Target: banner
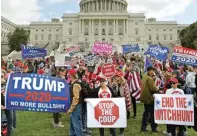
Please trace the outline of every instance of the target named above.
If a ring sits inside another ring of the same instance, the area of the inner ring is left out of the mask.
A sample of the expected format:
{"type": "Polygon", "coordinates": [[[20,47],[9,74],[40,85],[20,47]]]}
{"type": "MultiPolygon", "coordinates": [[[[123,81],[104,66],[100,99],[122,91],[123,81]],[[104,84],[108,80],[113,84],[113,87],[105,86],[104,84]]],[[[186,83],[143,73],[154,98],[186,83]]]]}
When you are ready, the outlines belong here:
{"type": "Polygon", "coordinates": [[[93,47],[92,52],[101,54],[105,54],[105,53],[109,55],[113,54],[112,53],[112,44],[110,44],[102,42],[95,42],[93,47]]]}
{"type": "Polygon", "coordinates": [[[6,108],[9,109],[21,110],[30,111],[34,111],[39,112],[37,111],[46,112],[65,112],[69,109],[70,105],[70,96],[69,85],[64,81],[66,80],[46,75],[30,74],[24,74],[12,73],[9,78],[7,83],[6,90],[6,108]]]}
{"type": "Polygon", "coordinates": [[[33,47],[31,46],[21,45],[22,57],[23,59],[30,58],[44,57],[47,56],[47,51],[43,48],[33,47]]]}
{"type": "Polygon", "coordinates": [[[176,46],[175,45],[173,54],[172,59],[172,61],[175,62],[188,65],[197,66],[197,50],[192,49],[183,47],[181,46],[176,46]]]}
{"type": "Polygon", "coordinates": [[[159,94],[155,94],[154,96],[155,100],[154,113],[155,119],[155,123],[162,124],[168,124],[179,125],[194,126],[194,110],[193,95],[173,95],[159,94]]]}
{"type": "Polygon", "coordinates": [[[101,98],[97,98],[95,99],[86,99],[87,101],[87,127],[90,128],[126,128],[127,126],[126,110],[125,99],[123,98],[105,98],[99,99],[101,98]]]}
{"type": "Polygon", "coordinates": [[[137,44],[133,44],[135,45],[122,45],[123,50],[123,54],[129,53],[132,52],[139,52],[140,50],[139,45],[137,44]]]}
{"type": "Polygon", "coordinates": [[[75,57],[71,57],[70,55],[66,54],[55,54],[55,66],[67,66],[76,65],[78,61],[79,60],[75,57]]]}
{"type": "Polygon", "coordinates": [[[147,54],[151,56],[154,56],[156,59],[161,60],[163,61],[167,59],[167,56],[169,52],[169,49],[166,47],[164,47],[160,45],[149,45],[149,46],[147,50],[144,54],[147,55],[147,54]]]}
{"type": "Polygon", "coordinates": [[[83,49],[80,47],[69,47],[71,48],[67,48],[65,49],[67,54],[70,54],[68,55],[72,56],[80,52],[83,52],[83,49]]]}

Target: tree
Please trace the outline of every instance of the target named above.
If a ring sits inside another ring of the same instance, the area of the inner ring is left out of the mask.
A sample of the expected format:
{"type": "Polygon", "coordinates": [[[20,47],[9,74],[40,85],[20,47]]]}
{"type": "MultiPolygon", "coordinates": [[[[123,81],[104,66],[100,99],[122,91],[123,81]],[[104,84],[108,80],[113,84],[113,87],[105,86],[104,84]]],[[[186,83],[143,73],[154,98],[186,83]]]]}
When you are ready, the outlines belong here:
{"type": "Polygon", "coordinates": [[[29,40],[29,36],[28,32],[23,29],[17,28],[16,28],[14,32],[11,34],[10,32],[8,35],[8,40],[10,51],[11,53],[13,50],[20,51],[21,49],[20,45],[23,44],[27,44],[28,38],[29,40]]]}
{"type": "Polygon", "coordinates": [[[197,21],[195,22],[181,31],[179,37],[180,35],[180,38],[182,46],[194,49],[197,49],[197,21]]]}

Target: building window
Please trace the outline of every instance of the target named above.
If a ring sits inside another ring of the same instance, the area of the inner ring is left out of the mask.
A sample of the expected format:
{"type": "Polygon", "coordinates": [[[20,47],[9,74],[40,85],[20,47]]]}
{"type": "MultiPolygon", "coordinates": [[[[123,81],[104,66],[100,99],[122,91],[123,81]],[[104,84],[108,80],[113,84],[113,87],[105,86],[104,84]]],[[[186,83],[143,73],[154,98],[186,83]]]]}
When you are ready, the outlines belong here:
{"type": "Polygon", "coordinates": [[[151,29],[148,30],[151,31],[151,29]]]}
{"type": "Polygon", "coordinates": [[[72,25],[72,22],[70,22],[69,25],[72,25]]]}
{"type": "Polygon", "coordinates": [[[109,31],[109,35],[113,35],[112,28],[110,28],[109,31]]]}
{"type": "Polygon", "coordinates": [[[102,35],[105,35],[105,29],[102,29],[102,35]]]}
{"type": "Polygon", "coordinates": [[[72,41],[72,39],[70,38],[67,40],[72,41]]]}
{"type": "Polygon", "coordinates": [[[172,31],[172,29],[169,30],[172,31]]]}
{"type": "Polygon", "coordinates": [[[86,39],[85,37],[85,41],[88,41],[87,37],[86,39]]]}
{"type": "Polygon", "coordinates": [[[51,29],[49,29],[49,32],[51,32],[51,29]]]}
{"type": "Polygon", "coordinates": [[[42,32],[44,32],[44,29],[42,29],[42,32]]]}
{"type": "Polygon", "coordinates": [[[38,32],[38,29],[36,29],[36,32],[38,32]]]}
{"type": "Polygon", "coordinates": [[[89,33],[88,34],[88,29],[86,27],[85,32],[84,36],[85,35],[88,35],[89,33]]]}
{"type": "Polygon", "coordinates": [[[138,35],[139,34],[138,29],[135,29],[135,35],[138,35]]]}
{"type": "Polygon", "coordinates": [[[95,29],[95,35],[98,35],[98,29],[95,29]]]}
{"type": "Polygon", "coordinates": [[[163,31],[166,31],[166,29],[163,29],[163,31]]]}
{"type": "Polygon", "coordinates": [[[44,34],[41,34],[41,40],[44,40],[44,34]]]}
{"type": "Polygon", "coordinates": [[[36,33],[35,38],[35,40],[38,40],[38,35],[36,33]]]}
{"type": "Polygon", "coordinates": [[[59,30],[60,29],[56,29],[57,33],[59,30]]]}
{"type": "Polygon", "coordinates": [[[102,38],[102,41],[105,41],[105,38],[102,38]]]}
{"type": "Polygon", "coordinates": [[[113,42],[114,40],[112,37],[111,41],[113,42]]]}
{"type": "Polygon", "coordinates": [[[156,40],[159,40],[159,34],[156,35],[156,40]]]}
{"type": "Polygon", "coordinates": [[[56,34],[56,40],[59,40],[59,34],[56,34]]]}
{"type": "Polygon", "coordinates": [[[164,40],[166,40],[167,39],[165,34],[164,36],[164,40]]]}
{"type": "Polygon", "coordinates": [[[149,36],[149,40],[152,40],[152,38],[150,34],[149,36]]]}
{"type": "Polygon", "coordinates": [[[135,22],[135,25],[138,25],[138,22],[135,22]]]}
{"type": "Polygon", "coordinates": [[[173,36],[171,34],[170,36],[170,40],[173,40],[173,36]]]}
{"type": "Polygon", "coordinates": [[[69,35],[72,35],[72,29],[70,27],[69,31],[69,35]]]}
{"type": "Polygon", "coordinates": [[[155,30],[158,31],[158,29],[155,30]]]}
{"type": "Polygon", "coordinates": [[[52,39],[52,35],[50,33],[48,36],[48,40],[51,40],[52,39]]]}

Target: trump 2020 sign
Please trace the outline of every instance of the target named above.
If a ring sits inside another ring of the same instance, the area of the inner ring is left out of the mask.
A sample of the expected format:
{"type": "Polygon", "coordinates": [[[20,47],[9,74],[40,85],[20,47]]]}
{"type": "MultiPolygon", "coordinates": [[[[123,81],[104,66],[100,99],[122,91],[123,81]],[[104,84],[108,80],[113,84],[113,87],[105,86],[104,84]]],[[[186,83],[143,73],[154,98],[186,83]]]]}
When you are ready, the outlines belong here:
{"type": "Polygon", "coordinates": [[[6,88],[6,108],[8,109],[23,110],[29,111],[58,112],[66,112],[70,106],[70,98],[69,87],[65,80],[59,78],[46,75],[30,74],[23,74],[12,73],[9,77],[6,88]]]}

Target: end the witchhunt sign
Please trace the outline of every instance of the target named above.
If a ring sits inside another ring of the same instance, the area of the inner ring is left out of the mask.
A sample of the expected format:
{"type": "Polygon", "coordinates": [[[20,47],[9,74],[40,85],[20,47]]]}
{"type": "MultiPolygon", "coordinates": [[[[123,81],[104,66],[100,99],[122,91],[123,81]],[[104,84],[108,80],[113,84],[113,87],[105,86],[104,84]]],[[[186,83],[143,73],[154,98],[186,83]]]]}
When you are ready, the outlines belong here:
{"type": "Polygon", "coordinates": [[[8,109],[23,110],[29,111],[58,112],[66,112],[70,106],[70,100],[69,87],[65,80],[56,77],[46,76],[48,75],[28,74],[20,74],[14,73],[9,76],[9,79],[6,88],[6,108],[8,109]]]}

